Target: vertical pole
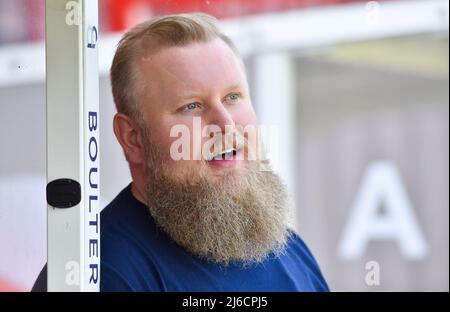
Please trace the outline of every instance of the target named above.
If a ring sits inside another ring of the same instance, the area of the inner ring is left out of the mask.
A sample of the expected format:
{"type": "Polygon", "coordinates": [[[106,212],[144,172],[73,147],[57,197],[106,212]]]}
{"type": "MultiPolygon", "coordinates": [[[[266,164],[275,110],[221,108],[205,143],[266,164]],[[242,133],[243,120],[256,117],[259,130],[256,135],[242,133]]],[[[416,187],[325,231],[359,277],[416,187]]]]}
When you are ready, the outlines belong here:
{"type": "Polygon", "coordinates": [[[99,208],[99,140],[98,95],[98,0],[80,0],[76,1],[58,0],[46,0],[46,81],[47,103],[47,189],[48,215],[48,259],[47,278],[49,291],[98,291],[100,282],[100,231],[99,208]]]}
{"type": "Polygon", "coordinates": [[[255,56],[253,63],[254,70],[252,76],[255,106],[258,116],[260,124],[268,130],[262,132],[266,149],[267,155],[271,162],[274,171],[278,173],[287,186],[290,196],[290,200],[289,204],[291,209],[290,224],[294,228],[298,229],[297,215],[294,198],[295,192],[295,166],[294,162],[295,144],[295,129],[296,113],[294,97],[294,72],[292,59],[288,52],[274,52],[270,53],[265,53],[255,56]]]}

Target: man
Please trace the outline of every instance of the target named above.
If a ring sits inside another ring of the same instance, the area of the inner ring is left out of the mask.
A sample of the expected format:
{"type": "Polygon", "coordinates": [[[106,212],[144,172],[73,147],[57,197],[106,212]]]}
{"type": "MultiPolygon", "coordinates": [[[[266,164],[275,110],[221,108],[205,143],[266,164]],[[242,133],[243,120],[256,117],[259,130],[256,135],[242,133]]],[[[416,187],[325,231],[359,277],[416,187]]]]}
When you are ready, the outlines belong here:
{"type": "Polygon", "coordinates": [[[257,128],[257,120],[251,102],[243,63],[231,41],[219,29],[214,18],[204,14],[187,14],[160,17],[138,25],[125,35],[120,42],[111,69],[111,80],[114,99],[118,111],[114,118],[114,131],[129,164],[132,181],[101,213],[101,291],[328,291],[328,287],[313,256],[298,235],[288,228],[287,197],[285,187],[261,156],[261,144],[249,130],[257,128]],[[205,127],[199,132],[197,122],[205,127]]]}

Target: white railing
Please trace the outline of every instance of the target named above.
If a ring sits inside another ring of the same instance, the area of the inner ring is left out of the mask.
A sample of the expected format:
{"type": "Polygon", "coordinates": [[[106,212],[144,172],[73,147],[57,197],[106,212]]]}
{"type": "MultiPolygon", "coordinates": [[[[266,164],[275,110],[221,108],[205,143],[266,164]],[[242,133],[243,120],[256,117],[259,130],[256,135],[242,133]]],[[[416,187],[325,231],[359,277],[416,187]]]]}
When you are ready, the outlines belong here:
{"type": "MultiPolygon", "coordinates": [[[[236,43],[243,56],[325,46],[343,42],[348,42],[428,32],[448,31],[449,25],[449,5],[447,0],[416,0],[414,1],[399,1],[371,2],[312,8],[229,20],[223,23],[224,29],[236,43]]],[[[45,50],[43,42],[1,46],[0,51],[0,87],[43,82],[45,78],[45,50]]],[[[116,46],[121,34],[108,34],[100,37],[99,56],[99,74],[107,76],[116,46]]]]}

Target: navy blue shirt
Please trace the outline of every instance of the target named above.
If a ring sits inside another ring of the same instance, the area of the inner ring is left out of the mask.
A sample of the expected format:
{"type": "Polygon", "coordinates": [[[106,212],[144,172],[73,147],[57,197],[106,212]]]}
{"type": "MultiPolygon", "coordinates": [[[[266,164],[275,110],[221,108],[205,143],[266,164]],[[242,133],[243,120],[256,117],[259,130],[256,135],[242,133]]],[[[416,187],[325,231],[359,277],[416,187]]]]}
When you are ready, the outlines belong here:
{"type": "Polygon", "coordinates": [[[132,194],[130,183],[101,213],[101,291],[329,291],[328,287],[313,256],[305,244],[297,234],[290,232],[286,250],[281,256],[276,257],[272,254],[263,262],[244,268],[238,263],[232,263],[225,267],[198,257],[188,252],[157,227],[146,206],[137,200],[132,194]]]}

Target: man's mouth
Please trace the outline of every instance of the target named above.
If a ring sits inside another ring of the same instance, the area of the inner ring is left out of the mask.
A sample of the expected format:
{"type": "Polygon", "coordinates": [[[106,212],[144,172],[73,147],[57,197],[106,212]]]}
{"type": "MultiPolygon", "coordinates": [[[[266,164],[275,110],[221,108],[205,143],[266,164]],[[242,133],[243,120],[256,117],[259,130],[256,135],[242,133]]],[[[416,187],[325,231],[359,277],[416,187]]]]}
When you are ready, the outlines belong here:
{"type": "Polygon", "coordinates": [[[209,165],[224,167],[229,167],[235,165],[236,162],[242,150],[241,148],[237,149],[238,148],[231,148],[227,150],[217,154],[215,156],[205,162],[209,165]]]}

